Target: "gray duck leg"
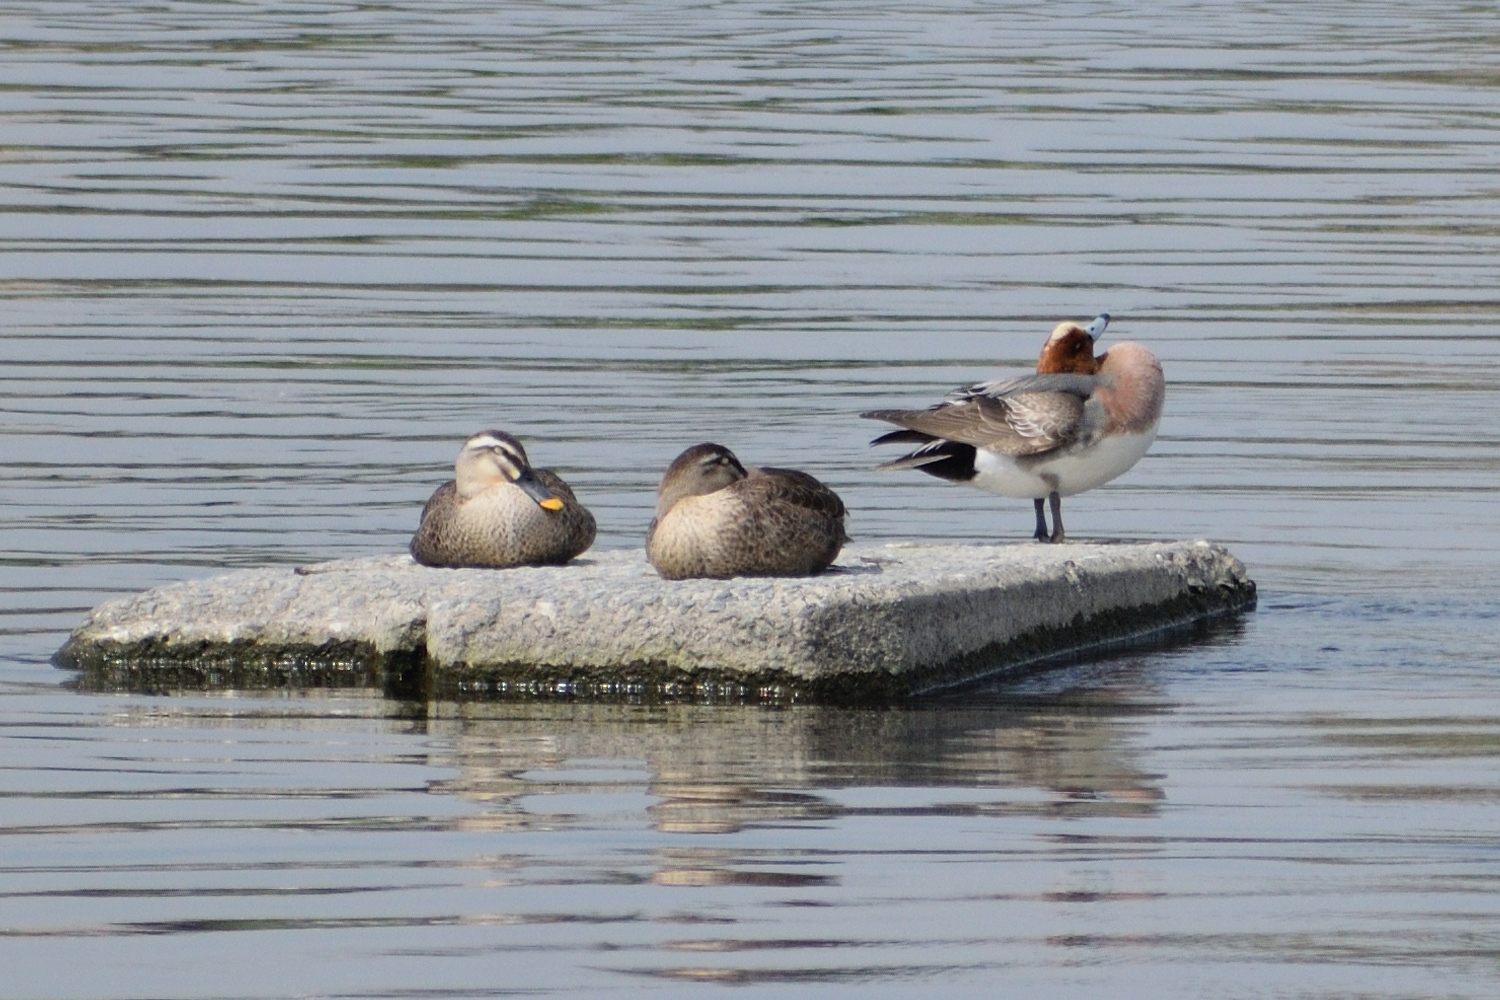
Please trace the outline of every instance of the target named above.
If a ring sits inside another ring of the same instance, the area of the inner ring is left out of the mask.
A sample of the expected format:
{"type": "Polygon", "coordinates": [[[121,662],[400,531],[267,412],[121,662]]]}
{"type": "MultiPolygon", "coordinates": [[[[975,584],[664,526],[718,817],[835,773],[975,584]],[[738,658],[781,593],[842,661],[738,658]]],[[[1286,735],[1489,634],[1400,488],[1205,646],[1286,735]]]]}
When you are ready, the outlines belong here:
{"type": "MultiPolygon", "coordinates": [[[[1065,537],[1061,513],[1061,501],[1060,494],[1055,491],[1049,495],[1049,499],[1052,513],[1053,527],[1049,542],[1058,543],[1064,541],[1065,537]]],[[[1041,499],[1036,500],[1039,522],[1041,517],[1041,499]]]]}
{"type": "Polygon", "coordinates": [[[1038,541],[1048,541],[1049,535],[1044,512],[1044,502],[1043,498],[1035,498],[1034,502],[1036,521],[1036,526],[1034,535],[1034,539],[1038,541]]]}

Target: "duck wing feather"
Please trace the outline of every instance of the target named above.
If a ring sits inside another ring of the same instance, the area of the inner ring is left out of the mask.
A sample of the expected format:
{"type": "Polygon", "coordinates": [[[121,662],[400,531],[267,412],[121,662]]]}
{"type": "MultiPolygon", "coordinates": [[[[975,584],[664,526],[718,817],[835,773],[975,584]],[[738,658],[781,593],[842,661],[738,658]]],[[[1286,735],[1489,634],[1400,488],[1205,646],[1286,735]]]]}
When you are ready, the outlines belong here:
{"type": "Polygon", "coordinates": [[[887,421],[906,429],[878,437],[873,443],[921,443],[925,446],[898,462],[904,465],[918,465],[945,457],[934,445],[939,441],[957,442],[1012,456],[1035,455],[1068,445],[1078,437],[1085,422],[1085,406],[1097,386],[1094,377],[1069,374],[1047,374],[997,380],[956,390],[948,400],[924,410],[883,410],[864,412],[863,417],[887,421]]]}
{"type": "Polygon", "coordinates": [[[846,516],[846,508],[837,494],[816,478],[802,471],[769,467],[750,469],[750,476],[741,482],[740,487],[751,495],[759,507],[784,504],[797,506],[830,518],[838,519],[846,516]]]}
{"type": "MultiPolygon", "coordinates": [[[[863,416],[893,423],[930,438],[962,443],[1004,454],[1022,456],[1043,453],[1071,443],[1077,436],[1084,417],[1084,400],[1069,393],[1044,393],[1024,394],[997,399],[980,397],[959,402],[944,403],[926,410],[906,411],[893,410],[866,412],[863,416]]],[[[912,440],[904,437],[893,440],[912,440]]]]}
{"type": "Polygon", "coordinates": [[[996,379],[953,390],[947,398],[951,401],[960,401],[976,398],[998,399],[1039,392],[1061,392],[1087,399],[1094,393],[1098,383],[1095,376],[1066,373],[1050,373],[1046,374],[1030,374],[996,379]]]}

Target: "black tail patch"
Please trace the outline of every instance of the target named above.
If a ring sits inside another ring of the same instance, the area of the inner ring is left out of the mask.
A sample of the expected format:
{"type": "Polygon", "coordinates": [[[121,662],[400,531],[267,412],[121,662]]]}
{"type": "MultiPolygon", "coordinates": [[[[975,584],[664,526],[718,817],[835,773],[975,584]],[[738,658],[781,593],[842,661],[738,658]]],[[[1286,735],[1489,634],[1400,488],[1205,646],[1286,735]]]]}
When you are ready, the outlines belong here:
{"type": "Polygon", "coordinates": [[[939,439],[934,439],[924,435],[913,438],[902,438],[901,434],[914,434],[918,432],[893,432],[872,443],[880,444],[889,441],[925,441],[923,447],[897,459],[881,464],[877,469],[886,470],[914,468],[936,477],[958,482],[965,482],[973,478],[976,473],[974,462],[976,453],[975,446],[939,439]]]}
{"type": "Polygon", "coordinates": [[[966,482],[974,478],[976,474],[975,464],[976,448],[972,445],[942,440],[941,444],[929,448],[928,453],[944,456],[936,460],[925,463],[918,467],[923,472],[936,477],[957,482],[966,482]]]}

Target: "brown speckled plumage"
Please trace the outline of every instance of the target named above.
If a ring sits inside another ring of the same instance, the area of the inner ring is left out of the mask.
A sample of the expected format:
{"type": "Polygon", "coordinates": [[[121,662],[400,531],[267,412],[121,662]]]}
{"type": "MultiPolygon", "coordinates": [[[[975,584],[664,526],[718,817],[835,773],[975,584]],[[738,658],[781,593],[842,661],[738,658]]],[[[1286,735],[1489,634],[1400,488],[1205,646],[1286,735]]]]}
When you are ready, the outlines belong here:
{"type": "Polygon", "coordinates": [[[594,542],[596,521],[559,476],[547,469],[531,469],[519,442],[507,435],[491,431],[470,437],[456,464],[457,478],[438,489],[424,507],[419,527],[409,548],[415,561],[431,566],[500,568],[523,565],[564,563],[586,550],[594,542]],[[550,496],[561,502],[561,509],[549,510],[540,505],[539,498],[550,496]]]}
{"type": "Polygon", "coordinates": [[[719,445],[701,444],[687,450],[670,466],[662,481],[657,510],[647,536],[647,556],[663,578],[812,575],[828,568],[847,539],[844,524],[846,512],[840,497],[815,478],[799,471],[771,468],[744,468],[730,452],[719,445]]]}

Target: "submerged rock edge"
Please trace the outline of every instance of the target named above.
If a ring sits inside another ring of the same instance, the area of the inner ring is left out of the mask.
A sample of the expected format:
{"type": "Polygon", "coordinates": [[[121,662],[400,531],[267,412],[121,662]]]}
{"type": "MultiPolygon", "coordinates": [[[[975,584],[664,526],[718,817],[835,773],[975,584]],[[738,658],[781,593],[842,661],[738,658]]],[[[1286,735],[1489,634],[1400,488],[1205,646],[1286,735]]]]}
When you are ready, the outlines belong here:
{"type": "Polygon", "coordinates": [[[738,692],[737,696],[843,701],[900,697],[1249,608],[1256,592],[1241,563],[1221,547],[1203,542],[1045,546],[850,545],[835,572],[812,578],[661,581],[635,551],[603,552],[568,566],[499,571],[427,569],[399,556],[246,571],[168,585],[94,608],[53,660],[60,666],[85,672],[80,686],[109,689],[380,687],[390,694],[449,698],[699,696],[706,691],[738,692]]]}

